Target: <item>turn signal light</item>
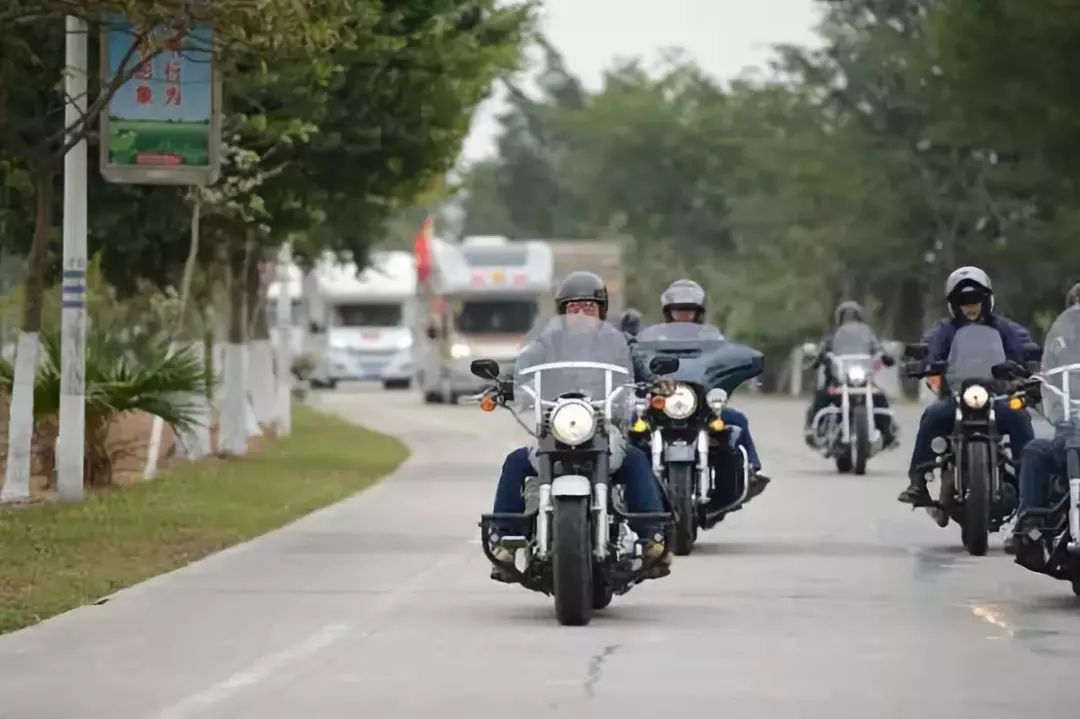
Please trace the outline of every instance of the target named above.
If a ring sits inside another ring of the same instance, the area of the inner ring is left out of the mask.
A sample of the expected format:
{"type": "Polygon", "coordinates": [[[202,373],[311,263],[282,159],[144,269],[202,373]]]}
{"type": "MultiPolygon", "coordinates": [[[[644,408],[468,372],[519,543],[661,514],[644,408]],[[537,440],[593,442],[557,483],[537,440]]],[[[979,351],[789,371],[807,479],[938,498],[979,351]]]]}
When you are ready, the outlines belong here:
{"type": "Polygon", "coordinates": [[[491,412],[495,410],[497,406],[497,404],[493,396],[487,393],[480,401],[480,407],[483,412],[491,412]]]}
{"type": "Polygon", "coordinates": [[[709,429],[714,432],[718,432],[723,431],[726,427],[725,422],[721,419],[717,418],[709,424],[709,429]]]}
{"type": "Polygon", "coordinates": [[[1012,410],[1017,411],[1025,408],[1026,402],[1023,397],[1011,397],[1008,403],[1008,407],[1012,410]]]}
{"type": "Polygon", "coordinates": [[[662,396],[653,396],[650,401],[650,404],[653,409],[659,411],[664,409],[666,402],[665,398],[662,396]]]}
{"type": "Polygon", "coordinates": [[[635,433],[644,433],[648,431],[648,426],[643,420],[639,418],[632,426],[631,431],[635,433]]]}

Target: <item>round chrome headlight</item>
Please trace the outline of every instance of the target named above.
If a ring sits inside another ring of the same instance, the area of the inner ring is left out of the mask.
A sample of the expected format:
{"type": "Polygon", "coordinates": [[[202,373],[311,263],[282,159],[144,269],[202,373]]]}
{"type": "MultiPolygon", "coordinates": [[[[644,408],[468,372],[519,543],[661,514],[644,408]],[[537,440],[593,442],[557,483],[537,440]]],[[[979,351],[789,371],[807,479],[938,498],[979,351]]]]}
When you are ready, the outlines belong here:
{"type": "Polygon", "coordinates": [[[865,368],[861,366],[855,365],[847,368],[847,378],[850,383],[855,386],[860,386],[865,384],[867,380],[867,372],[865,368]]]}
{"type": "Polygon", "coordinates": [[[971,409],[982,409],[988,404],[990,397],[988,390],[981,385],[970,385],[963,393],[962,398],[964,403],[971,409]]]}
{"type": "Polygon", "coordinates": [[[674,392],[669,396],[665,398],[664,411],[666,415],[673,419],[681,420],[690,417],[696,409],[697,403],[697,398],[695,392],[688,386],[684,384],[678,384],[674,392]]]}
{"type": "Polygon", "coordinates": [[[572,446],[580,445],[587,441],[594,435],[596,428],[596,417],[593,409],[585,400],[575,399],[561,401],[552,411],[550,418],[550,427],[552,435],[560,442],[572,446]]]}
{"type": "Polygon", "coordinates": [[[729,394],[724,390],[720,388],[713,388],[707,393],[706,398],[708,405],[715,411],[721,410],[726,403],[729,394]]]}

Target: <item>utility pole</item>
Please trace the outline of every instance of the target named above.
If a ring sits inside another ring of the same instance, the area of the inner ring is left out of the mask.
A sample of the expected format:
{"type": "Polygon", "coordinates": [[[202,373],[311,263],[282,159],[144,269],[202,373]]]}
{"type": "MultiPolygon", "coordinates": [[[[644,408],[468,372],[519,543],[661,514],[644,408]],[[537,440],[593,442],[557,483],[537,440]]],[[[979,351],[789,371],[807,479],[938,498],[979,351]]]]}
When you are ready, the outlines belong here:
{"type": "Polygon", "coordinates": [[[292,368],[292,334],[293,330],[292,307],[292,286],[290,270],[292,256],[290,243],[284,243],[280,249],[278,257],[277,276],[278,292],[276,310],[276,323],[278,327],[278,400],[278,425],[277,430],[280,436],[288,436],[291,432],[292,368]]]}
{"type": "Polygon", "coordinates": [[[61,378],[57,456],[57,490],[62,501],[81,501],[84,493],[86,299],[87,235],[87,142],[83,125],[87,119],[88,26],[84,20],[69,15],[66,19],[66,70],[64,83],[68,101],[65,111],[66,128],[77,128],[84,136],[64,157],[63,260],[62,293],[61,378]]]}

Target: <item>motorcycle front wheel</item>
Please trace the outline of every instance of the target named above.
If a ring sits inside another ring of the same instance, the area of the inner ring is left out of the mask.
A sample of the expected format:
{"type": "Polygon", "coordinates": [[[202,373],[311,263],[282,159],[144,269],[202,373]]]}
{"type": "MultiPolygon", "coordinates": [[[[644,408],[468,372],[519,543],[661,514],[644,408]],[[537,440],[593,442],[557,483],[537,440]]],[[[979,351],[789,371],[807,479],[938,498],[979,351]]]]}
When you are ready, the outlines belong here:
{"type": "Polygon", "coordinates": [[[589,504],[587,497],[566,496],[556,498],[552,520],[552,572],[556,615],[560,625],[581,626],[589,624],[594,603],[592,568],[592,551],[588,520],[589,504]]]}
{"type": "Polygon", "coordinates": [[[852,444],[853,462],[853,470],[856,475],[865,475],[870,452],[870,438],[868,426],[867,411],[865,407],[860,406],[853,409],[852,416],[853,440],[852,444]]]}
{"type": "Polygon", "coordinates": [[[987,553],[988,545],[990,505],[990,480],[992,471],[989,445],[979,442],[970,442],[964,447],[963,486],[965,491],[963,517],[962,538],[965,546],[971,556],[982,556],[987,553]]]}
{"type": "Polygon", "coordinates": [[[676,516],[674,552],[677,556],[686,556],[691,553],[697,537],[697,530],[695,504],[693,493],[694,483],[694,466],[687,464],[670,464],[667,469],[669,489],[671,493],[673,508],[676,516]]]}

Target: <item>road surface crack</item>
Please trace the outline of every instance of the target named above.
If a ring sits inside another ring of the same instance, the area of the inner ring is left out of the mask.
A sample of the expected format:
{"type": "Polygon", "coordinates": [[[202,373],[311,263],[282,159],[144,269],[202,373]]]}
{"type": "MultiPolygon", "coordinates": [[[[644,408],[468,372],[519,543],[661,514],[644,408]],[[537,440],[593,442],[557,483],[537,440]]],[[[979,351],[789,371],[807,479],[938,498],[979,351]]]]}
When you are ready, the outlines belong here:
{"type": "Polygon", "coordinates": [[[616,644],[607,646],[599,653],[595,655],[590,659],[587,672],[587,677],[584,683],[584,688],[586,695],[590,698],[594,697],[595,687],[602,677],[602,673],[605,662],[613,655],[617,652],[621,645],[616,644]]]}

